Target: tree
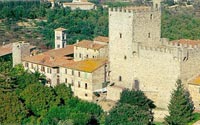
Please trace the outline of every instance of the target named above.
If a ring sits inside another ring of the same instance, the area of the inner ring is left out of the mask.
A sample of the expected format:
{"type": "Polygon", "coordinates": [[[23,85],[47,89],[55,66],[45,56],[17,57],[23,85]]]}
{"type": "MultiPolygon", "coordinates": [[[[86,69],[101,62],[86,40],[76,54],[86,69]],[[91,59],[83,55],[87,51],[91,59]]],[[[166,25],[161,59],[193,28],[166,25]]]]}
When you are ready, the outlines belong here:
{"type": "Polygon", "coordinates": [[[118,105],[110,111],[109,115],[106,119],[106,120],[105,124],[108,125],[145,125],[149,124],[149,119],[151,119],[151,115],[149,111],[147,110],[141,109],[143,108],[136,105],[124,104],[120,104],[118,105]]]}
{"type": "Polygon", "coordinates": [[[150,110],[156,107],[153,102],[153,101],[147,98],[141,90],[139,90],[135,91],[126,89],[127,90],[124,90],[121,94],[119,102],[121,103],[125,103],[133,105],[136,105],[140,107],[143,107],[143,109],[148,110],[150,110]]]}
{"type": "Polygon", "coordinates": [[[111,124],[115,125],[120,124],[128,124],[132,125],[132,124],[136,125],[147,124],[151,124],[153,121],[153,116],[152,109],[156,107],[155,106],[153,103],[153,101],[147,98],[142,91],[139,90],[137,91],[125,89],[121,94],[120,99],[117,105],[111,110],[109,115],[106,118],[106,125],[110,125],[111,124]]]}
{"type": "Polygon", "coordinates": [[[172,92],[170,103],[168,107],[169,111],[169,116],[165,117],[165,121],[169,124],[178,125],[182,125],[186,124],[190,121],[192,120],[192,115],[194,108],[193,102],[192,102],[188,91],[185,90],[183,84],[182,86],[181,80],[178,80],[176,85],[176,89],[172,92]]]}
{"type": "Polygon", "coordinates": [[[59,101],[60,99],[60,104],[63,105],[64,105],[68,102],[66,101],[72,97],[72,92],[70,87],[68,87],[64,84],[60,84],[58,85],[54,88],[56,95],[56,96],[58,99],[59,101]]]}
{"type": "Polygon", "coordinates": [[[33,115],[39,117],[43,115],[47,112],[50,107],[57,105],[56,97],[55,96],[54,91],[53,93],[52,88],[44,86],[45,85],[37,84],[30,84],[25,88],[23,92],[20,93],[21,97],[24,101],[27,108],[31,113],[33,115]]]}
{"type": "Polygon", "coordinates": [[[10,93],[12,92],[3,93],[0,89],[0,124],[20,124],[23,119],[27,116],[27,112],[28,113],[23,104],[16,95],[15,93],[10,93]]]}

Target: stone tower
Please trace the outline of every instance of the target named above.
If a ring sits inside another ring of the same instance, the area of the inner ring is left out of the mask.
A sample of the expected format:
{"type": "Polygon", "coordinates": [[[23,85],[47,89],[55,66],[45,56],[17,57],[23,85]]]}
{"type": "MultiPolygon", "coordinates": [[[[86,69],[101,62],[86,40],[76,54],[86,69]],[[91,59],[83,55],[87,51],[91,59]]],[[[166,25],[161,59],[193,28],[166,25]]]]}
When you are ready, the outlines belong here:
{"type": "Polygon", "coordinates": [[[62,28],[58,28],[56,29],[55,30],[55,49],[64,48],[66,45],[66,31],[65,33],[66,29],[62,28]]]}
{"type": "MultiPolygon", "coordinates": [[[[109,51],[110,73],[110,82],[115,84],[119,88],[127,88],[132,89],[136,86],[137,82],[136,78],[136,71],[137,67],[135,66],[136,60],[135,56],[138,54],[139,49],[139,45],[152,46],[156,47],[160,45],[161,44],[160,40],[161,34],[161,11],[160,9],[158,0],[154,0],[158,2],[151,7],[147,6],[134,7],[118,8],[113,8],[109,9],[109,51]]],[[[108,94],[109,96],[109,92],[108,90],[108,94]]],[[[111,96],[110,99],[112,98],[111,96]]]]}
{"type": "Polygon", "coordinates": [[[13,66],[18,65],[16,64],[21,64],[23,58],[27,56],[30,56],[30,44],[28,43],[26,43],[22,41],[23,42],[17,42],[12,44],[12,52],[13,66]]]}

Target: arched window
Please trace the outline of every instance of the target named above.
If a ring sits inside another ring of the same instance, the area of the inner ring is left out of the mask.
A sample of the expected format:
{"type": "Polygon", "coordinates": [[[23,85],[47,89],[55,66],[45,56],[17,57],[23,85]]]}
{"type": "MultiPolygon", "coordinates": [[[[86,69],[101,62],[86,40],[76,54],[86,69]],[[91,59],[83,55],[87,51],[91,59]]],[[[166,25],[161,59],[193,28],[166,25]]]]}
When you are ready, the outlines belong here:
{"type": "Polygon", "coordinates": [[[85,83],[85,89],[87,89],[87,83],[85,83]]]}

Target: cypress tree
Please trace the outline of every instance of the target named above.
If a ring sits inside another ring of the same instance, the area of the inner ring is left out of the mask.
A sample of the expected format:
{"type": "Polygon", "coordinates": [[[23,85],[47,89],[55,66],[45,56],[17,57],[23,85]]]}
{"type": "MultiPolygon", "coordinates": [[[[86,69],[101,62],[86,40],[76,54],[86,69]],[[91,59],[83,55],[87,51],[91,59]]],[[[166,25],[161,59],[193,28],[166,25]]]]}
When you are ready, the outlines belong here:
{"type": "Polygon", "coordinates": [[[185,90],[183,84],[182,86],[181,80],[178,80],[176,85],[176,89],[172,92],[170,103],[168,106],[169,112],[169,116],[167,116],[166,115],[165,120],[168,124],[177,125],[184,125],[191,121],[192,119],[192,115],[194,108],[193,102],[192,102],[188,91],[185,90]]]}

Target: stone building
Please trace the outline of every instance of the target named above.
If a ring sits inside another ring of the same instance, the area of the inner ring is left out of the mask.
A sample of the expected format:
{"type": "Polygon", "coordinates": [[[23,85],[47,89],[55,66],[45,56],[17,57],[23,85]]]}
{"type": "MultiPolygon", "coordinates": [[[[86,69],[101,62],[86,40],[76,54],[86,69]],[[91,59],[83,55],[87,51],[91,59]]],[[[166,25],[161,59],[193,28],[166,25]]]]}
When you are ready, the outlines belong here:
{"type": "Polygon", "coordinates": [[[199,73],[200,71],[199,41],[187,40],[183,39],[169,42],[160,36],[161,30],[161,13],[160,4],[159,0],[154,0],[153,7],[139,7],[117,8],[113,8],[109,10],[109,49],[110,79],[111,86],[107,86],[107,99],[116,101],[120,98],[120,94],[122,90],[127,88],[132,89],[138,90],[139,89],[143,91],[149,98],[153,100],[158,107],[166,109],[169,102],[171,93],[175,86],[177,79],[181,79],[186,88],[188,87],[188,81],[199,73]]]}
{"type": "Polygon", "coordinates": [[[73,10],[78,9],[78,8],[82,10],[90,10],[95,8],[95,4],[92,3],[87,1],[88,0],[73,0],[71,3],[67,2],[63,3],[63,7],[69,7],[73,10]]]}
{"type": "Polygon", "coordinates": [[[108,51],[108,38],[106,37],[99,36],[94,39],[94,41],[90,41],[84,40],[77,43],[73,45],[67,45],[66,40],[66,33],[62,33],[66,30],[62,28],[55,29],[55,49],[50,50],[39,54],[34,56],[28,56],[22,59],[24,67],[30,71],[33,72],[37,71],[45,75],[47,80],[47,85],[53,87],[64,82],[67,86],[71,86],[74,95],[84,100],[93,101],[94,97],[93,91],[100,90],[105,87],[103,83],[108,81],[108,57],[107,55],[108,51]]]}
{"type": "Polygon", "coordinates": [[[65,31],[67,30],[63,28],[58,28],[56,29],[55,30],[55,49],[62,48],[64,48],[66,45],[66,38],[67,40],[66,36],[67,38],[66,33],[65,31]]]}
{"type": "MultiPolygon", "coordinates": [[[[38,71],[46,75],[49,86],[55,86],[61,83],[64,83],[69,86],[70,84],[75,96],[85,100],[92,101],[94,98],[93,92],[99,91],[105,87],[103,83],[110,81],[110,84],[106,87],[107,91],[107,99],[110,100],[117,101],[120,97],[120,93],[126,88],[130,89],[141,90],[151,99],[155,102],[156,106],[160,108],[166,109],[169,102],[171,93],[175,86],[177,80],[180,79],[185,86],[190,92],[196,108],[198,109],[200,104],[199,97],[199,83],[194,81],[200,75],[200,41],[184,39],[169,41],[165,38],[161,38],[161,17],[160,0],[154,0],[153,6],[128,7],[122,8],[113,8],[109,9],[109,38],[100,36],[95,38],[93,41],[87,40],[78,41],[73,45],[66,45],[66,36],[63,32],[65,29],[60,28],[55,30],[55,49],[33,56],[23,58],[23,66],[31,71],[38,71]]],[[[17,51],[14,48],[13,51],[17,51]]]]}

